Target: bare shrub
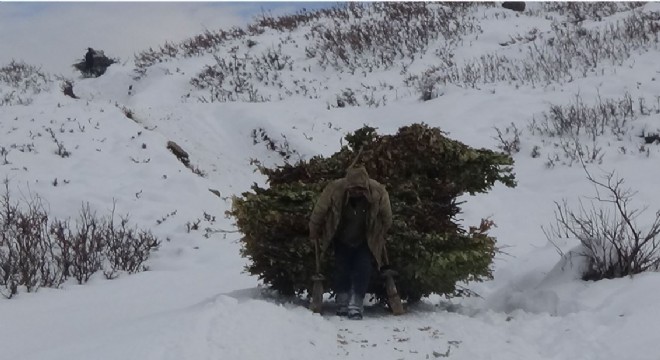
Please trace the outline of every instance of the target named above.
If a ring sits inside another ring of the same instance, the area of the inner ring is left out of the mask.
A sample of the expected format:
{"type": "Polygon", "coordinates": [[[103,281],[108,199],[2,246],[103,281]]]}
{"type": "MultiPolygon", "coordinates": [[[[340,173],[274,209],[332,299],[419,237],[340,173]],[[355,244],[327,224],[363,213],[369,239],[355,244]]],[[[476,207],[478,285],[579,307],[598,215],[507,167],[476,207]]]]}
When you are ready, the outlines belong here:
{"type": "Polygon", "coordinates": [[[129,220],[127,216],[120,217],[118,226],[114,221],[114,208],[113,213],[104,225],[104,236],[106,240],[105,258],[107,259],[108,265],[103,274],[109,279],[116,278],[118,271],[124,271],[130,274],[148,270],[148,268],[145,264],[152,250],[156,248],[160,245],[160,241],[148,231],[141,230],[129,226],[129,220]]]}
{"type": "MultiPolygon", "coordinates": [[[[552,25],[552,35],[542,38],[530,33],[525,42],[529,43],[524,50],[524,58],[513,58],[496,53],[485,54],[460,64],[449,62],[434,66],[418,75],[410,75],[406,80],[406,85],[417,87],[418,91],[428,88],[428,85],[419,89],[418,83],[432,73],[431,79],[440,84],[452,84],[474,88],[481,84],[485,84],[503,82],[518,86],[525,85],[544,86],[554,82],[564,83],[573,81],[576,77],[586,77],[604,68],[598,68],[606,64],[621,65],[636,52],[654,50],[659,42],[660,24],[660,12],[631,11],[631,14],[612,24],[599,28],[588,28],[569,22],[562,23],[555,21],[552,25]]],[[[509,41],[500,45],[510,45],[509,41]]]]}
{"type": "Polygon", "coordinates": [[[499,140],[498,148],[509,155],[511,155],[520,152],[520,136],[522,133],[522,131],[518,129],[514,123],[512,123],[505,128],[504,132],[495,126],[495,128],[497,135],[496,139],[499,140]]]}
{"type": "Polygon", "coordinates": [[[0,147],[0,157],[2,158],[2,162],[1,160],[0,165],[8,165],[12,163],[7,158],[10,152],[11,151],[7,149],[3,146],[4,147],[0,147]]]}
{"type": "Polygon", "coordinates": [[[537,145],[535,145],[532,150],[531,154],[530,154],[532,158],[536,158],[540,157],[541,153],[540,151],[540,147],[537,145]]]}
{"type": "MultiPolygon", "coordinates": [[[[224,72],[223,74],[221,67],[217,66],[209,66],[207,65],[197,76],[191,79],[190,83],[195,87],[199,89],[221,89],[225,78],[224,72]]],[[[220,61],[217,59],[215,60],[218,62],[220,61]]]]}
{"type": "Polygon", "coordinates": [[[334,95],[327,103],[327,108],[339,108],[364,106],[371,107],[378,107],[386,105],[388,100],[387,96],[394,87],[386,83],[382,82],[377,85],[372,85],[361,83],[361,86],[356,88],[345,88],[339,93],[334,95]]]}
{"type": "MultiPolygon", "coordinates": [[[[529,132],[533,135],[553,139],[555,148],[559,150],[565,160],[563,163],[569,165],[583,161],[589,163],[600,163],[604,155],[599,139],[605,136],[612,136],[617,140],[622,140],[630,132],[632,121],[643,114],[629,93],[625,93],[621,99],[602,99],[599,95],[594,104],[586,104],[579,94],[575,96],[575,101],[567,105],[551,105],[549,111],[542,114],[541,119],[533,118],[528,125],[529,132]]],[[[551,161],[556,163],[557,158],[551,161]]]]}
{"type": "Polygon", "coordinates": [[[281,89],[284,85],[282,79],[284,71],[293,71],[294,60],[288,55],[282,51],[282,42],[275,48],[270,48],[258,55],[251,57],[249,62],[250,64],[251,72],[254,73],[254,79],[263,85],[281,89]]]}
{"type": "Polygon", "coordinates": [[[49,89],[52,83],[52,81],[48,75],[36,67],[25,63],[12,60],[9,64],[0,68],[0,85],[5,85],[0,87],[0,106],[7,105],[28,105],[32,103],[32,96],[40,93],[49,89]]]}
{"type": "Polygon", "coordinates": [[[58,287],[69,278],[73,278],[80,284],[87,282],[95,273],[102,271],[109,278],[115,278],[120,270],[129,273],[147,270],[145,263],[151,252],[159,247],[160,241],[149,232],[128,226],[128,216],[123,216],[118,224],[114,222],[114,209],[110,217],[98,217],[88,204],[83,205],[78,218],[72,226],[70,220],[51,219],[38,196],[34,196],[23,203],[12,201],[9,190],[9,182],[5,179],[5,190],[0,200],[0,295],[11,299],[22,287],[28,292],[36,291],[42,287],[58,287]]]}
{"type": "Polygon", "coordinates": [[[569,208],[565,200],[561,203],[556,203],[555,224],[544,230],[549,240],[564,237],[572,237],[579,240],[584,250],[583,255],[589,260],[589,268],[583,275],[584,280],[595,280],[616,278],[657,270],[660,265],[660,211],[656,212],[655,217],[649,226],[640,226],[636,220],[646,210],[632,208],[631,202],[636,193],[623,186],[625,180],[616,178],[613,172],[604,176],[602,180],[596,180],[587,171],[587,178],[595,186],[596,197],[586,204],[581,200],[577,210],[569,208]]]}
{"type": "Polygon", "coordinates": [[[228,30],[205,31],[205,32],[176,44],[168,42],[156,49],[152,48],[139,52],[135,57],[135,71],[139,77],[143,76],[149,67],[155,64],[169,61],[178,57],[191,57],[215,52],[223,45],[234,40],[238,40],[250,36],[262,34],[266,29],[270,28],[282,31],[290,31],[323,17],[334,18],[347,18],[348,13],[344,6],[339,5],[331,8],[311,11],[303,9],[292,15],[285,15],[277,17],[268,14],[264,14],[253,23],[248,25],[246,29],[235,27],[228,30]]]}
{"type": "Polygon", "coordinates": [[[237,233],[239,230],[226,230],[215,227],[217,217],[204,211],[203,214],[203,218],[198,218],[192,221],[188,221],[186,224],[186,228],[188,233],[195,231],[203,230],[202,236],[208,239],[217,234],[223,234],[223,237],[226,239],[227,234],[233,233],[237,233]]]}
{"type": "Polygon", "coordinates": [[[437,79],[433,79],[428,76],[424,76],[417,81],[417,90],[421,95],[420,99],[423,101],[428,101],[437,98],[439,95],[437,89],[437,79]]]}
{"type": "Polygon", "coordinates": [[[106,241],[103,231],[103,225],[96,215],[87,204],[81,210],[75,228],[69,232],[69,236],[66,240],[71,253],[70,274],[81,284],[86,283],[93,274],[102,269],[103,251],[106,241]]]}
{"type": "Polygon", "coordinates": [[[434,99],[438,97],[437,88],[436,90],[437,83],[432,81],[428,81],[425,77],[425,79],[418,82],[418,87],[417,89],[421,94],[420,100],[424,101],[428,101],[434,99]]]}
{"type": "Polygon", "coordinates": [[[230,40],[243,38],[246,34],[242,28],[237,27],[233,27],[228,30],[211,31],[207,30],[203,33],[182,42],[180,46],[183,52],[183,55],[187,57],[205,54],[217,49],[222,44],[230,40]]]}
{"type": "Polygon", "coordinates": [[[8,181],[5,181],[5,192],[0,200],[0,293],[9,299],[18,292],[19,286],[23,286],[28,292],[33,291],[43,286],[59,286],[63,280],[61,269],[56,267],[52,259],[53,254],[49,236],[48,221],[48,216],[39,197],[34,197],[28,202],[23,209],[11,199],[8,190],[8,181]]]}
{"type": "MultiPolygon", "coordinates": [[[[216,102],[260,102],[277,100],[297,96],[314,99],[319,97],[319,92],[327,88],[323,78],[315,77],[310,66],[301,68],[311,76],[290,76],[295,64],[290,54],[283,51],[283,45],[295,41],[286,33],[300,26],[309,26],[304,36],[312,45],[305,47],[306,57],[316,59],[322,68],[332,67],[355,75],[361,73],[366,77],[368,73],[400,65],[404,68],[432,48],[442,63],[451,62],[452,50],[465,34],[481,31],[469,9],[477,5],[465,3],[379,3],[367,4],[347,3],[333,8],[281,17],[277,18],[264,14],[244,31],[208,32],[184,44],[169,44],[156,50],[152,49],[141,54],[136,61],[138,73],[142,74],[154,63],[166,61],[171,57],[194,56],[204,53],[215,53],[215,63],[207,65],[189,81],[191,85],[203,94],[191,97],[205,103],[216,102]],[[235,41],[240,37],[258,34],[271,27],[288,35],[262,51],[255,53],[256,47],[247,44],[249,37],[235,41]],[[440,38],[445,46],[438,50],[432,47],[440,38]],[[351,28],[344,26],[350,18],[351,28]],[[199,49],[199,51],[187,51],[183,48],[199,49]]],[[[390,92],[353,89],[360,106],[378,107],[384,105],[390,92]]],[[[439,96],[437,91],[430,91],[429,97],[439,96]]],[[[432,90],[437,87],[431,83],[432,90]]],[[[184,99],[191,98],[188,94],[184,99]]]]}
{"type": "Polygon", "coordinates": [[[63,142],[58,139],[55,133],[52,129],[53,128],[46,128],[45,130],[50,134],[52,139],[57,147],[55,154],[63,158],[68,158],[71,154],[65,147],[63,142]]]}
{"type": "Polygon", "coordinates": [[[135,70],[139,77],[143,76],[149,67],[155,64],[165,62],[180,56],[188,57],[197,56],[214,52],[222,45],[229,41],[245,37],[246,33],[244,30],[238,27],[234,27],[228,30],[223,30],[213,31],[207,30],[203,33],[185,40],[178,44],[168,42],[156,49],[150,48],[135,55],[134,63],[136,67],[135,70]]]}
{"type": "Polygon", "coordinates": [[[566,16],[569,22],[576,23],[586,20],[591,20],[600,21],[607,17],[611,16],[620,12],[627,11],[638,8],[645,4],[642,2],[622,2],[618,3],[614,2],[547,2],[542,4],[544,12],[556,12],[563,16],[566,16]]]}
{"type": "Polygon", "coordinates": [[[561,164],[571,166],[576,163],[584,162],[585,163],[593,163],[602,164],[602,161],[605,154],[597,138],[593,137],[586,141],[579,137],[575,136],[560,138],[555,145],[561,152],[563,156],[563,160],[559,160],[558,153],[556,158],[561,164]]]}
{"type": "Polygon", "coordinates": [[[71,243],[70,239],[72,238],[70,223],[68,220],[56,219],[51,222],[50,227],[51,242],[53,250],[53,260],[58,268],[60,268],[62,272],[62,277],[65,279],[71,277],[71,270],[74,259],[73,260],[74,255],[71,247],[71,243]]]}
{"type": "Polygon", "coordinates": [[[323,16],[326,17],[331,17],[336,15],[345,14],[345,8],[342,6],[335,6],[334,8],[326,9],[321,9],[314,11],[309,11],[305,9],[302,9],[291,15],[284,15],[275,17],[270,14],[263,13],[261,17],[257,18],[255,23],[249,28],[256,33],[262,33],[264,28],[269,28],[281,31],[292,31],[304,25],[307,25],[323,16]]]}
{"type": "MultiPolygon", "coordinates": [[[[254,60],[246,54],[240,57],[237,53],[237,48],[234,48],[228,58],[222,58],[216,55],[214,57],[216,64],[207,67],[195,77],[191,79],[190,83],[199,90],[208,90],[210,98],[203,97],[199,100],[203,102],[234,102],[238,101],[253,102],[263,102],[271,100],[260,94],[255,83],[261,80],[270,79],[269,75],[271,71],[278,71],[271,67],[276,65],[280,58],[272,54],[270,58],[266,55],[267,60],[263,60],[270,64],[263,67],[265,63],[254,60]],[[257,67],[264,71],[252,71],[251,67],[257,67]]],[[[286,62],[286,57],[283,57],[281,61],[286,62]]]]}
{"type": "Polygon", "coordinates": [[[350,15],[351,23],[348,27],[344,18],[332,18],[325,22],[320,22],[312,26],[308,38],[315,40],[314,51],[307,51],[307,56],[316,58],[321,66],[325,67],[329,66],[339,71],[354,71],[360,68],[381,68],[388,69],[401,59],[414,60],[416,56],[424,55],[432,41],[442,38],[449,44],[457,42],[466,34],[480,31],[475,18],[470,16],[468,10],[475,4],[465,3],[456,3],[436,4],[417,2],[387,2],[366,4],[352,3],[347,5],[346,10],[350,15]]]}
{"type": "Polygon", "coordinates": [[[341,108],[343,108],[349,106],[359,106],[359,103],[355,95],[355,93],[352,89],[348,88],[346,88],[338,95],[336,95],[336,107],[341,108]]]}
{"type": "Polygon", "coordinates": [[[253,140],[253,145],[256,145],[260,143],[264,143],[268,150],[275,152],[285,160],[289,160],[293,154],[298,154],[296,150],[292,149],[285,135],[281,134],[283,141],[281,142],[276,140],[269,136],[265,129],[261,128],[257,128],[252,130],[251,136],[253,140]]]}
{"type": "Polygon", "coordinates": [[[551,137],[576,136],[586,135],[593,137],[609,134],[620,138],[628,132],[630,123],[638,114],[635,109],[634,102],[631,95],[626,92],[621,99],[602,99],[599,95],[595,105],[587,105],[579,94],[575,96],[575,102],[565,106],[553,104],[548,112],[543,114],[543,119],[538,122],[534,119],[529,125],[530,131],[534,134],[551,137]]]}

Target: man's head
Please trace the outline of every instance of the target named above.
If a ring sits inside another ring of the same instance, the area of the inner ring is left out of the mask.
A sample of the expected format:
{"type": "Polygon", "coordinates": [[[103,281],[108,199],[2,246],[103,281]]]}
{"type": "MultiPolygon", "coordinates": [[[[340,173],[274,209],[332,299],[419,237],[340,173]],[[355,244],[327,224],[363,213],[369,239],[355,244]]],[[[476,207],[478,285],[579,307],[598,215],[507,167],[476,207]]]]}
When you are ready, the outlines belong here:
{"type": "Polygon", "coordinates": [[[364,167],[354,167],[348,169],[345,177],[347,184],[347,190],[348,194],[352,197],[363,196],[367,196],[368,192],[369,177],[367,172],[364,167]]]}

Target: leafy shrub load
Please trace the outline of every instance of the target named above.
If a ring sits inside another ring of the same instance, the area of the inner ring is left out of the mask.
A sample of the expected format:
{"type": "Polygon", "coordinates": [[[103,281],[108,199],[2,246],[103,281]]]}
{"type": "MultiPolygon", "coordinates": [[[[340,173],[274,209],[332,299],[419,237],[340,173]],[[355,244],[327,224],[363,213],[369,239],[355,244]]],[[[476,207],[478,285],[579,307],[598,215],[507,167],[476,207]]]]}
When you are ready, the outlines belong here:
{"type": "MultiPolygon", "coordinates": [[[[464,229],[457,223],[456,217],[460,212],[458,197],[466,192],[472,194],[486,192],[498,181],[510,187],[515,187],[511,156],[485,149],[475,149],[448,138],[440,129],[421,124],[402,127],[395,135],[378,135],[372,127],[364,127],[346,136],[347,144],[329,158],[317,156],[310,159],[272,169],[260,167],[261,172],[268,177],[270,188],[263,188],[255,184],[252,190],[234,198],[231,212],[244,236],[242,254],[251,260],[246,270],[283,294],[302,294],[311,287],[311,278],[315,271],[313,249],[308,237],[308,218],[314,203],[325,185],[330,181],[344,176],[346,168],[358,157],[357,163],[365,166],[371,177],[385,185],[389,191],[393,212],[393,224],[388,234],[387,246],[390,262],[400,273],[398,287],[403,299],[415,301],[431,293],[458,295],[463,293],[455,284],[461,281],[479,281],[492,277],[490,266],[496,252],[495,239],[486,233],[493,225],[492,221],[484,220],[477,226],[464,229]]],[[[325,253],[322,258],[322,274],[333,275],[332,253],[325,253]]],[[[386,294],[375,274],[369,291],[382,300],[386,294]]]]}

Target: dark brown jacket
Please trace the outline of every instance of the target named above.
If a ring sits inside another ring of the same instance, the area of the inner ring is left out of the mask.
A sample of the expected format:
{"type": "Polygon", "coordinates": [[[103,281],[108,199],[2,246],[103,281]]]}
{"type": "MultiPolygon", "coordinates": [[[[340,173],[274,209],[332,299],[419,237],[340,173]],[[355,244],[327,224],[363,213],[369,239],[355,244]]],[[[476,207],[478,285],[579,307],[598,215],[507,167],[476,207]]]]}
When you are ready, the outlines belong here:
{"type": "Polygon", "coordinates": [[[382,264],[382,255],[385,242],[385,235],[391,225],[392,215],[389,196],[384,186],[376,181],[369,178],[367,172],[363,167],[349,169],[345,178],[334,180],[326,186],[315,205],[310,218],[309,227],[311,240],[318,240],[321,247],[324,251],[331,243],[340,221],[343,206],[348,199],[347,189],[353,187],[360,186],[367,189],[366,196],[370,204],[367,216],[367,239],[368,245],[380,268],[382,264]]]}

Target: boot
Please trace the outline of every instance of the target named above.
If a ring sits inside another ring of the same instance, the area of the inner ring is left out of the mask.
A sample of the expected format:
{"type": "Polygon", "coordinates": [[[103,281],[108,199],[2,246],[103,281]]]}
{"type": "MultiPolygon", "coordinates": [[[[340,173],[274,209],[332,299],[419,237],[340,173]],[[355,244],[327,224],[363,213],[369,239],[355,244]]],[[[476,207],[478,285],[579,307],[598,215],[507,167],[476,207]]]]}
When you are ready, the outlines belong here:
{"type": "Polygon", "coordinates": [[[349,294],[347,293],[338,293],[336,296],[335,301],[338,307],[337,308],[336,315],[339,316],[347,316],[349,313],[349,294]]]}
{"type": "Polygon", "coordinates": [[[349,308],[347,317],[352,320],[362,320],[363,318],[362,312],[360,309],[354,308],[349,308]]]}
{"type": "Polygon", "coordinates": [[[362,311],[363,313],[363,308],[364,296],[360,296],[353,294],[350,299],[348,306],[348,318],[354,320],[360,320],[363,318],[362,311]]]}

